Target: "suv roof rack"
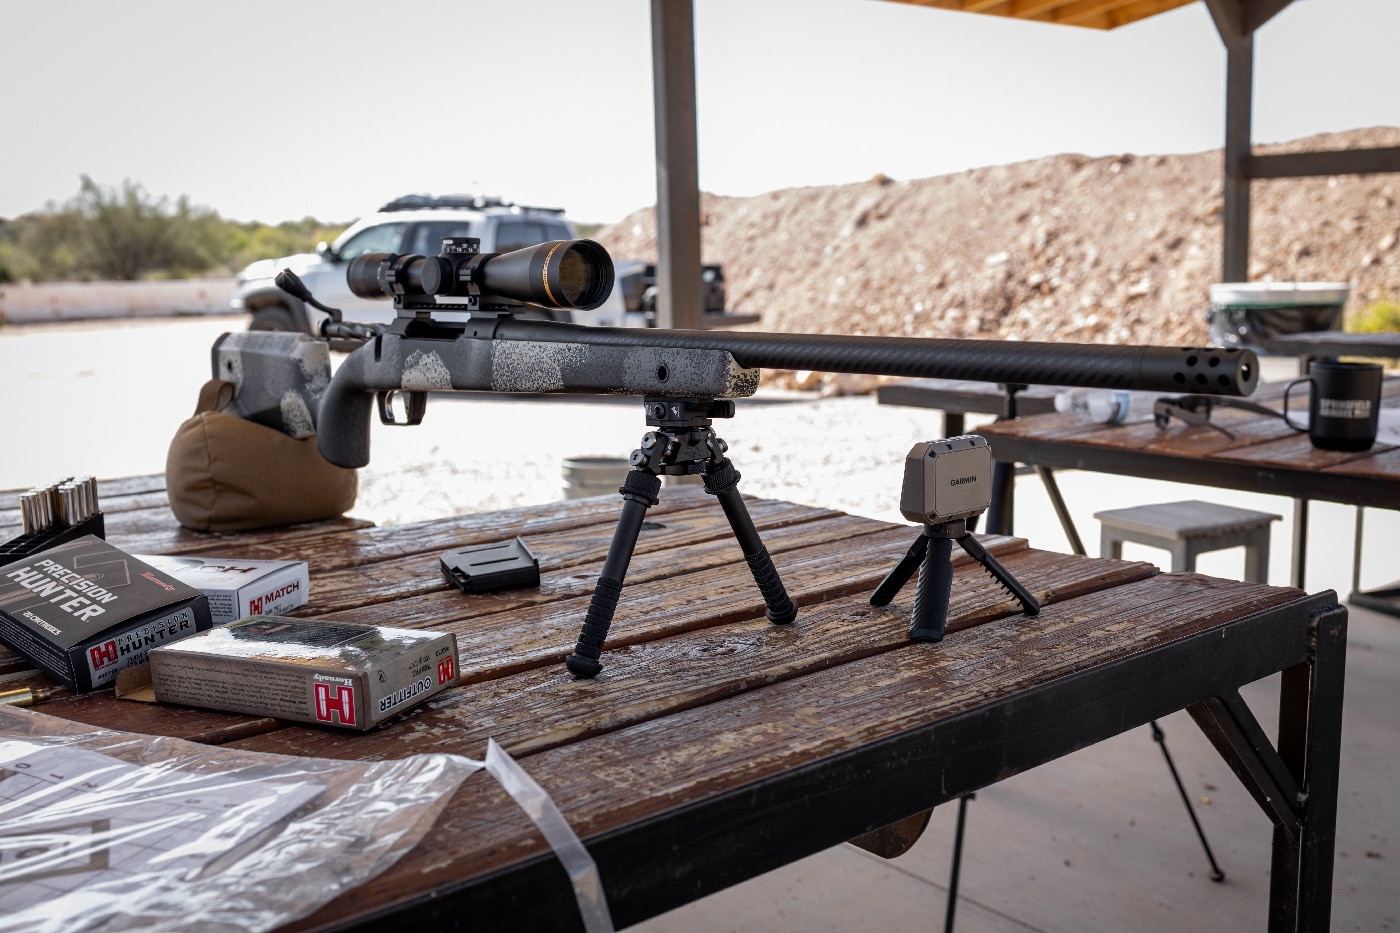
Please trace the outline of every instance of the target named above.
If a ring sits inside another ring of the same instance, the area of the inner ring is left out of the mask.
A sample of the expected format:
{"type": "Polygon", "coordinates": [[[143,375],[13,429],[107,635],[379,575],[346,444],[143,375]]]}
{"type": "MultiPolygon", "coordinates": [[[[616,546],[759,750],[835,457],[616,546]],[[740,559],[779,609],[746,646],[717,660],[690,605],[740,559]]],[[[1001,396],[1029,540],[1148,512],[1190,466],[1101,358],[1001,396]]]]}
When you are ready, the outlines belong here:
{"type": "Polygon", "coordinates": [[[398,197],[379,208],[380,213],[410,210],[433,209],[482,209],[495,207],[512,208],[525,211],[539,211],[563,215],[565,211],[561,208],[519,205],[496,196],[487,196],[467,194],[438,195],[422,194],[409,194],[398,197]]]}

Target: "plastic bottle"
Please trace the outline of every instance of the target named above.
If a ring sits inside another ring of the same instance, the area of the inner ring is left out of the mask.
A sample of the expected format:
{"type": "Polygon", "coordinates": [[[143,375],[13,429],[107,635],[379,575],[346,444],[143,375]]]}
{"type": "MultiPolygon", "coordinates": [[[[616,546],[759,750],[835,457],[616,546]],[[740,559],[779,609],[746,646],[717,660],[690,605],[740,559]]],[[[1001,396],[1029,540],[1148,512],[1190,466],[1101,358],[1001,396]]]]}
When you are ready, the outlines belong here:
{"type": "Polygon", "coordinates": [[[1088,422],[1098,422],[1102,424],[1122,424],[1134,408],[1151,410],[1152,400],[1157,397],[1149,392],[1131,392],[1126,389],[1099,389],[1077,388],[1054,396],[1054,409],[1058,412],[1072,412],[1088,422]]]}

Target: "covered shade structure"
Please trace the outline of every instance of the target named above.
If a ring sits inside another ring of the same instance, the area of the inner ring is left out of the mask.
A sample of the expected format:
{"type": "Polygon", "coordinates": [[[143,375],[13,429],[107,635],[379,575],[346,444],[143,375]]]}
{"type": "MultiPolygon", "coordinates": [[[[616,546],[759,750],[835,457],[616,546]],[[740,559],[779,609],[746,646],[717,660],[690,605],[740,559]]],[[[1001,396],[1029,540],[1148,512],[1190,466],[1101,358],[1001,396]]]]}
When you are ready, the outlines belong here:
{"type": "MultiPolygon", "coordinates": [[[[1223,222],[1221,282],[1242,282],[1248,279],[1251,181],[1259,179],[1400,171],[1400,147],[1254,155],[1252,141],[1253,54],[1255,33],[1294,0],[886,0],[937,9],[1104,30],[1113,29],[1196,2],[1205,2],[1226,51],[1223,222]]],[[[693,7],[691,0],[651,0],[657,177],[659,322],[662,326],[694,328],[703,327],[695,91],[693,7]]]]}

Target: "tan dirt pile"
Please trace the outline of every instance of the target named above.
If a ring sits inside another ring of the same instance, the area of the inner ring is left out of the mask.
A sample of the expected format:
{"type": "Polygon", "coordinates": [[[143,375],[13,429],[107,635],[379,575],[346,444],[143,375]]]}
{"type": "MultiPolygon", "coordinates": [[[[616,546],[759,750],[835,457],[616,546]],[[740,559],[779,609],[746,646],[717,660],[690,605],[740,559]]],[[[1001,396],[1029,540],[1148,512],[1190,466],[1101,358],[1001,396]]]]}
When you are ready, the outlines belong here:
{"type": "MultiPolygon", "coordinates": [[[[1187,345],[1205,345],[1209,285],[1221,279],[1222,152],[1196,154],[1101,157],[1065,155],[923,179],[893,180],[881,176],[864,183],[780,190],[752,197],[701,196],[703,261],[724,264],[730,310],[762,314],[756,329],[768,331],[1187,345]]],[[[1343,281],[1351,284],[1348,316],[1381,298],[1400,297],[1400,177],[1384,174],[1256,181],[1252,187],[1251,281],[1343,281]]],[[[656,212],[648,207],[597,233],[614,257],[656,259],[656,212]]],[[[1275,146],[1256,146],[1256,153],[1400,146],[1400,126],[1322,135],[1275,146]]]]}

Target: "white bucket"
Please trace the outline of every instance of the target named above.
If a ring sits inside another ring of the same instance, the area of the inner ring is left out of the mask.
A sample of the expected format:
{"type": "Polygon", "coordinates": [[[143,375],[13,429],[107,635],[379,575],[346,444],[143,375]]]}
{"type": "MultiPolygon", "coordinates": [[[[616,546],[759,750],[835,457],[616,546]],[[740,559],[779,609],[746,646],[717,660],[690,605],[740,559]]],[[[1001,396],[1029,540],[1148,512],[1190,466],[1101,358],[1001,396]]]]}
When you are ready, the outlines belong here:
{"type": "Polygon", "coordinates": [[[610,494],[616,495],[631,467],[628,459],[624,457],[591,456],[564,458],[562,469],[565,499],[573,499],[610,494]]]}
{"type": "Polygon", "coordinates": [[[1349,296],[1349,285],[1344,283],[1282,282],[1220,283],[1209,286],[1210,304],[1207,314],[1211,345],[1225,348],[1253,346],[1271,337],[1287,334],[1341,329],[1343,308],[1349,296]]]}

